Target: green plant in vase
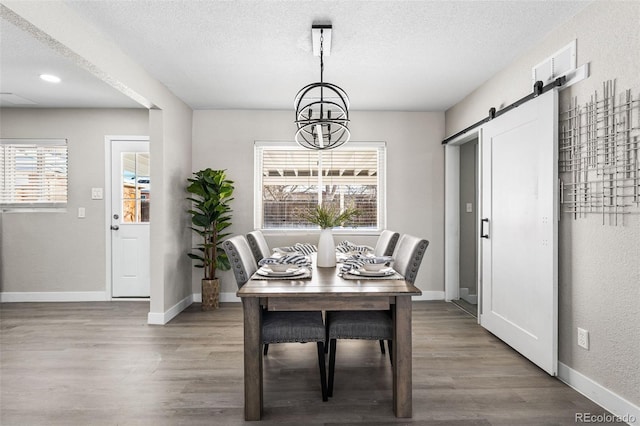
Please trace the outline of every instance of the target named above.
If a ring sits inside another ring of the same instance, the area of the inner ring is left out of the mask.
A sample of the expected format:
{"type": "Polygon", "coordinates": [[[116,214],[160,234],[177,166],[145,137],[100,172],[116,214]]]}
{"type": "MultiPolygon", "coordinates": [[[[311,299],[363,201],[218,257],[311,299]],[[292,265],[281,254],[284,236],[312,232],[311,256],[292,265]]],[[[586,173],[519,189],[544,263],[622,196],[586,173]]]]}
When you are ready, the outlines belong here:
{"type": "Polygon", "coordinates": [[[338,206],[322,204],[309,209],[301,215],[302,218],[310,223],[318,225],[322,229],[331,229],[340,226],[342,226],[360,215],[360,211],[356,208],[350,207],[341,212],[338,206]]]}
{"type": "Polygon", "coordinates": [[[335,205],[322,204],[309,209],[302,214],[301,218],[313,224],[318,225],[321,229],[318,245],[317,262],[317,266],[322,267],[335,267],[336,262],[335,249],[335,243],[333,238],[332,229],[339,226],[342,226],[361,214],[357,208],[349,207],[342,211],[335,205]]]}
{"type": "Polygon", "coordinates": [[[230,263],[221,245],[222,241],[230,234],[224,231],[231,225],[231,214],[232,210],[230,204],[234,190],[233,181],[226,179],[226,170],[213,170],[209,168],[193,173],[193,177],[187,179],[189,183],[186,189],[192,196],[186,198],[194,203],[191,209],[187,211],[191,214],[192,227],[189,227],[201,237],[201,241],[194,250],[187,255],[198,262],[195,266],[204,270],[204,277],[202,281],[202,310],[214,309],[218,307],[219,299],[219,280],[216,276],[216,270],[230,270],[230,263]]]}

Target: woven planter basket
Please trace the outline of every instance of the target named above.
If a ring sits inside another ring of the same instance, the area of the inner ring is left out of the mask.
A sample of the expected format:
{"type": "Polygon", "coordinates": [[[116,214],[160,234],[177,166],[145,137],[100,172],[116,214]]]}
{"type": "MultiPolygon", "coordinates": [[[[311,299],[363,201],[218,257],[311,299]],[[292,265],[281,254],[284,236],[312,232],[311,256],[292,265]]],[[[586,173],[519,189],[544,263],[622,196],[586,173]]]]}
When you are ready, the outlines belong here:
{"type": "Polygon", "coordinates": [[[219,306],[220,284],[219,279],[214,279],[210,280],[202,279],[202,311],[216,310],[219,306]]]}

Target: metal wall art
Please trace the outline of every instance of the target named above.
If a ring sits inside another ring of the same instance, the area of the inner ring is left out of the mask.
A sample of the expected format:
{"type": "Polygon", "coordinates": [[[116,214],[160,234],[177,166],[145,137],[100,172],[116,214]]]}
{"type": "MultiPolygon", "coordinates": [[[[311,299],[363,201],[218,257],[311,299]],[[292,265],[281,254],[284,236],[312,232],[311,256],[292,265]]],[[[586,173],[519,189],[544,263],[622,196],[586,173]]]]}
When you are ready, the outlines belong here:
{"type": "Polygon", "coordinates": [[[617,95],[615,79],[603,83],[603,91],[601,95],[596,91],[586,103],[579,105],[577,98],[571,99],[568,110],[560,113],[560,136],[559,169],[561,180],[561,200],[562,212],[572,214],[574,219],[582,218],[595,214],[601,215],[603,225],[624,225],[625,215],[640,213],[640,90],[629,89],[617,95]]]}

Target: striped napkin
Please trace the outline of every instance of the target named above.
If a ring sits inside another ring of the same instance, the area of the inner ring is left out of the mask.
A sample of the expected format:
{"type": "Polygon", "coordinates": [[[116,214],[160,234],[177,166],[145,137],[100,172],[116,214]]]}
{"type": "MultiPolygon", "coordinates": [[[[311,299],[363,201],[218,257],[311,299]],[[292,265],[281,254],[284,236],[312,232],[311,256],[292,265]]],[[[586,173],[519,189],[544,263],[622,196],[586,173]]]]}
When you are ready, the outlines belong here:
{"type": "Polygon", "coordinates": [[[341,242],[337,245],[336,250],[339,253],[347,253],[351,252],[364,253],[373,252],[374,249],[372,247],[364,245],[357,245],[351,242],[345,240],[341,242]]]}
{"type": "Polygon", "coordinates": [[[304,243],[297,243],[292,246],[288,247],[280,247],[273,250],[283,253],[300,253],[304,255],[308,255],[312,253],[317,252],[317,248],[315,245],[304,243]]]}
{"type": "Polygon", "coordinates": [[[280,257],[270,257],[261,259],[258,263],[259,266],[263,266],[271,264],[294,264],[300,266],[311,267],[311,261],[308,256],[296,253],[297,254],[291,254],[280,257]]]}
{"type": "Polygon", "coordinates": [[[353,269],[357,269],[361,267],[366,263],[381,264],[379,263],[387,264],[394,260],[389,256],[382,256],[374,257],[366,256],[358,254],[345,259],[340,269],[340,273],[344,273],[349,271],[353,269]]]}

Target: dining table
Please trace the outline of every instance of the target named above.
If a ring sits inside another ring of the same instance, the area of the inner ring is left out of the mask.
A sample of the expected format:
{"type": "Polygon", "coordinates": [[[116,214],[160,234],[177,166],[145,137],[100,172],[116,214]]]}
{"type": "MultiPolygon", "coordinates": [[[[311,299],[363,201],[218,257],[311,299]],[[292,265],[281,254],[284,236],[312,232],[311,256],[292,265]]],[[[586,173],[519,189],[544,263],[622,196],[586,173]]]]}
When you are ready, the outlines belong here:
{"type": "Polygon", "coordinates": [[[237,291],[237,296],[241,298],[243,306],[244,334],[244,408],[245,420],[261,420],[263,413],[263,355],[261,341],[261,310],[284,311],[391,310],[393,323],[392,404],[393,413],[399,418],[412,418],[412,332],[411,325],[412,311],[411,298],[422,294],[419,289],[399,275],[387,278],[348,275],[340,273],[340,263],[335,267],[317,267],[314,257],[309,273],[301,277],[281,278],[264,277],[256,274],[237,291]]]}

